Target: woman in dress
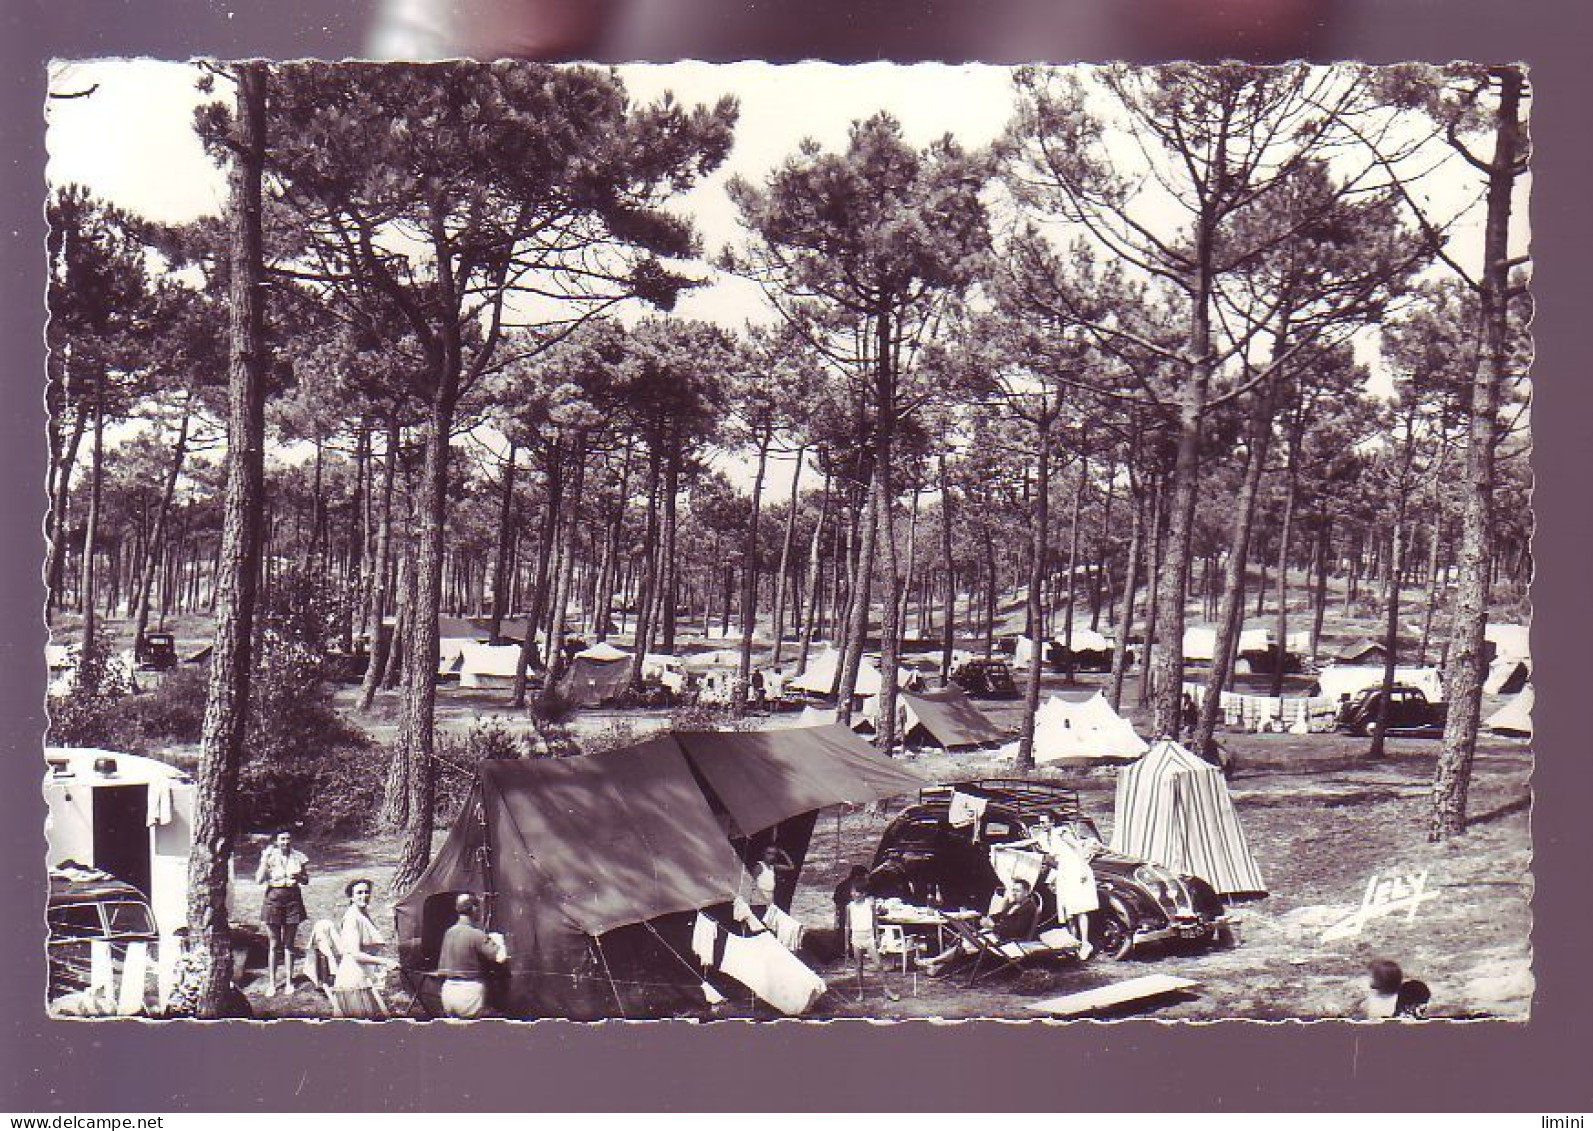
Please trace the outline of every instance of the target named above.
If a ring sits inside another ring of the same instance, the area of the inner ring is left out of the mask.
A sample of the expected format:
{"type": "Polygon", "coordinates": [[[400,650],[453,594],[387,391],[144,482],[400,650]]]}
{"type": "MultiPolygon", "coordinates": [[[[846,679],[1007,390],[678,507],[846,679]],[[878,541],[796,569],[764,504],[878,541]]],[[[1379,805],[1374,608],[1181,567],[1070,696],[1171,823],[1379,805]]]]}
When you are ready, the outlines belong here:
{"type": "Polygon", "coordinates": [[[339,962],[329,993],[335,1016],[346,1018],[383,1019],[389,1015],[378,985],[382,972],[396,964],[394,960],[379,953],[386,942],[368,914],[374,887],[372,880],[361,878],[350,882],[344,890],[350,902],[337,931],[339,962]]]}
{"type": "Polygon", "coordinates": [[[1079,957],[1086,961],[1094,951],[1088,939],[1090,913],[1098,909],[1099,903],[1095,877],[1090,862],[1100,846],[1093,839],[1079,836],[1070,825],[1053,832],[1050,845],[1058,917],[1080,943],[1079,957]]]}

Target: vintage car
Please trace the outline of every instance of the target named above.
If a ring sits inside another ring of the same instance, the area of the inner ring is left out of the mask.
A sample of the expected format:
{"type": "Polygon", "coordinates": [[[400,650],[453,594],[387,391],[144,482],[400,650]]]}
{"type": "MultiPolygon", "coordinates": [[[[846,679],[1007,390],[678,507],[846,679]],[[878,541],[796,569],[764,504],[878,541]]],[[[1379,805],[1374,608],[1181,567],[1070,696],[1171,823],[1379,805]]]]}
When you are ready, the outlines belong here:
{"type": "MultiPolygon", "coordinates": [[[[143,943],[152,961],[160,941],[149,901],[138,889],[102,871],[67,864],[50,872],[50,890],[47,904],[48,1000],[58,1006],[70,998],[84,998],[94,985],[94,945],[103,944],[112,964],[110,972],[120,982],[119,969],[133,943],[143,943]]],[[[111,1010],[111,1002],[102,1002],[81,1011],[111,1010]]]]}
{"type": "MultiPolygon", "coordinates": [[[[1444,704],[1432,703],[1419,688],[1396,684],[1390,691],[1386,735],[1392,737],[1442,737],[1447,719],[1447,708],[1444,704]]],[[[1374,734],[1381,708],[1382,687],[1371,687],[1363,690],[1340,709],[1336,723],[1338,731],[1364,737],[1374,734]]]]}
{"type": "MultiPolygon", "coordinates": [[[[985,910],[1000,883],[989,857],[990,847],[1029,840],[1043,816],[1056,828],[1071,827],[1076,833],[1101,840],[1095,824],[1080,809],[1076,791],[1051,783],[1012,779],[983,779],[922,790],[918,803],[908,807],[887,827],[877,850],[869,878],[870,890],[877,896],[900,898],[917,904],[985,910]],[[978,822],[954,828],[948,819],[953,791],[986,801],[978,822]]],[[[1173,940],[1209,942],[1228,936],[1231,918],[1208,882],[1105,849],[1091,861],[1101,908],[1090,916],[1090,942],[1099,955],[1120,960],[1142,946],[1173,940]]],[[[1043,877],[1038,887],[1044,907],[1042,922],[1055,916],[1054,896],[1043,877]]]]}
{"type": "Polygon", "coordinates": [[[952,681],[961,687],[971,698],[1002,699],[1017,699],[1019,695],[1010,667],[1005,661],[985,659],[967,660],[952,673],[952,681]]]}
{"type": "Polygon", "coordinates": [[[176,667],[178,662],[175,644],[175,638],[172,633],[161,631],[146,631],[135,646],[134,660],[138,671],[168,671],[176,667]]]}

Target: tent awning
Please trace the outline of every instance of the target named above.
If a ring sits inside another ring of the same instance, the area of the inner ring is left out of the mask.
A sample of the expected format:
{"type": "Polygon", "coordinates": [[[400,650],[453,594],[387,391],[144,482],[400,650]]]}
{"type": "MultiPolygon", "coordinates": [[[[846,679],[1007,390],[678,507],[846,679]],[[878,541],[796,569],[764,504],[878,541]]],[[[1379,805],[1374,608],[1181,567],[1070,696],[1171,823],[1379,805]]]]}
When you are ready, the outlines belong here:
{"type": "Polygon", "coordinates": [[[484,807],[490,822],[498,891],[526,890],[514,874],[535,870],[551,888],[563,914],[588,935],[597,936],[624,926],[732,900],[744,871],[673,740],[661,736],[628,748],[590,757],[482,762],[481,771],[484,807]]]}
{"type": "Polygon", "coordinates": [[[881,755],[844,727],[834,725],[758,732],[677,732],[673,737],[699,775],[728,812],[741,835],[752,835],[798,815],[843,803],[860,804],[919,791],[927,782],[881,755]]]}

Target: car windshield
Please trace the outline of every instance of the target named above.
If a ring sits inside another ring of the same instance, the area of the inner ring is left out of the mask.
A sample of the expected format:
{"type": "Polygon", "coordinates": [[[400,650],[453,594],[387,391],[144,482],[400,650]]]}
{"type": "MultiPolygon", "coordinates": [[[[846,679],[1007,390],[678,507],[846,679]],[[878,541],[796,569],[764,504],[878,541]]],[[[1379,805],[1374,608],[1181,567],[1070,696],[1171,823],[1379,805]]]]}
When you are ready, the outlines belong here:
{"type": "Polygon", "coordinates": [[[110,936],[114,937],[130,935],[153,935],[155,931],[151,918],[149,908],[143,904],[131,902],[121,902],[106,904],[106,917],[110,936]]]}

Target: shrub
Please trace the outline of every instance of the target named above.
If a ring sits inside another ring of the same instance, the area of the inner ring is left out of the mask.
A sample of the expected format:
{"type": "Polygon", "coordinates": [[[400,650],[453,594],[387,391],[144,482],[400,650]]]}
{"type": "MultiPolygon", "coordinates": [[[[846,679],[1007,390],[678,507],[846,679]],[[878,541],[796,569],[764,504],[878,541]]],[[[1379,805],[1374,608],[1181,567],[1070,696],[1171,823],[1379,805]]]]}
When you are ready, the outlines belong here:
{"type": "Polygon", "coordinates": [[[122,705],[125,720],[140,745],[159,743],[197,743],[201,738],[208,691],[208,675],[205,669],[190,666],[172,670],[159,681],[150,693],[129,698],[122,705]]]}
{"type": "Polygon", "coordinates": [[[96,746],[114,749],[128,749],[131,734],[122,705],[134,692],[132,676],[126,664],[112,653],[109,635],[102,627],[88,642],[68,648],[74,664],[65,695],[52,696],[48,708],[49,722],[48,737],[51,744],[66,746],[96,746]]]}

